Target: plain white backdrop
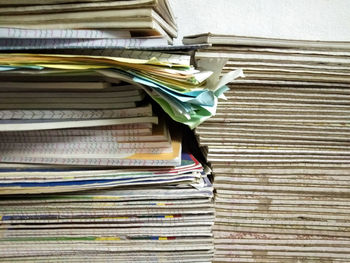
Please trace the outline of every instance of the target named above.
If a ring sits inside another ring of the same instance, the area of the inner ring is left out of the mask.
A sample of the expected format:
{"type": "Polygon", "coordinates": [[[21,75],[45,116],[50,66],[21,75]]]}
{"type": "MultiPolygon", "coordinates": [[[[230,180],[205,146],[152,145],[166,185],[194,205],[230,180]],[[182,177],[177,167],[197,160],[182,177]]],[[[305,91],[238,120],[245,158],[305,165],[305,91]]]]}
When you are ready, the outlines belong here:
{"type": "Polygon", "coordinates": [[[247,36],[253,36],[283,38],[300,39],[319,40],[350,41],[350,0],[169,0],[177,20],[179,31],[179,39],[174,43],[181,43],[182,36],[206,32],[247,36]]]}

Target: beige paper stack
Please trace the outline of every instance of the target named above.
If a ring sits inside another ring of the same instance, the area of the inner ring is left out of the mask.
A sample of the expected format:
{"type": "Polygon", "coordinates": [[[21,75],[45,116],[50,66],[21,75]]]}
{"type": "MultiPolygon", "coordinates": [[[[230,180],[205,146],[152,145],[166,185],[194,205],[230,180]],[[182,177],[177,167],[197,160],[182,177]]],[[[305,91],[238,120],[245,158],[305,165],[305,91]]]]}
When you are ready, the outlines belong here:
{"type": "Polygon", "coordinates": [[[99,0],[78,1],[64,0],[42,0],[34,1],[12,0],[0,1],[0,46],[1,50],[46,49],[65,49],[70,48],[79,49],[127,47],[148,47],[164,45],[168,42],[172,44],[173,38],[177,38],[177,27],[173,13],[167,0],[130,0],[126,1],[116,0],[103,1],[99,0]]]}
{"type": "Polygon", "coordinates": [[[215,262],[349,262],[350,254],[350,80],[350,43],[284,40],[214,35],[208,35],[186,37],[183,43],[211,43],[212,47],[195,53],[197,61],[205,57],[228,57],[224,70],[242,68],[246,77],[229,84],[231,90],[227,94],[227,102],[219,102],[216,115],[196,129],[196,133],[214,173],[214,186],[217,192],[215,201],[216,217],[214,228],[215,246],[215,262]]]}

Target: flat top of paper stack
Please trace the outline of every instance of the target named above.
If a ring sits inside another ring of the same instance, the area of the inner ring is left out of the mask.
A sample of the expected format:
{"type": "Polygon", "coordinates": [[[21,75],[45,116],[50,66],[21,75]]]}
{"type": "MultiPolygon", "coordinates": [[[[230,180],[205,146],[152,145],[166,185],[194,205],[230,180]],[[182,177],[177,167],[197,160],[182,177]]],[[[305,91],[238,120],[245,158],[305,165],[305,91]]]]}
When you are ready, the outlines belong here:
{"type": "Polygon", "coordinates": [[[256,46],[268,47],[303,48],[328,49],[333,49],[350,50],[350,42],[330,41],[319,41],[305,40],[285,39],[271,38],[253,37],[245,36],[227,35],[206,33],[183,37],[183,44],[201,44],[205,43],[209,44],[228,45],[256,46]]]}

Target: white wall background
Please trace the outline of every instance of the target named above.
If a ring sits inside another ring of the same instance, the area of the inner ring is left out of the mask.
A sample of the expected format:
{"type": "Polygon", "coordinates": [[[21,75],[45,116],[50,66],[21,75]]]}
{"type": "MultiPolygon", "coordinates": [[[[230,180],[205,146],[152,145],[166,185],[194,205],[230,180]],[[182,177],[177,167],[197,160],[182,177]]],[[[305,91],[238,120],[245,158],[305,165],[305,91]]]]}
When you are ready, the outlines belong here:
{"type": "Polygon", "coordinates": [[[232,34],[246,36],[253,36],[297,39],[350,41],[350,0],[169,0],[177,19],[177,23],[179,28],[179,39],[174,43],[179,43],[183,36],[193,34],[211,32],[211,33],[232,34]]]}

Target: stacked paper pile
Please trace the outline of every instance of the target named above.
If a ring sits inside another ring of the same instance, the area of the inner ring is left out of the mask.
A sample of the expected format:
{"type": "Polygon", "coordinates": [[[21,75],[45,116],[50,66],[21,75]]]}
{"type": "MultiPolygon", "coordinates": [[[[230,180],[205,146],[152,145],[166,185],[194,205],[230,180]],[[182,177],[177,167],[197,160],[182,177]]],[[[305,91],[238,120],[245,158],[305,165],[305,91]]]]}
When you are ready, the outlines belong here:
{"type": "Polygon", "coordinates": [[[113,260],[143,262],[158,260],[177,263],[179,259],[189,262],[210,262],[213,252],[211,230],[214,218],[211,201],[212,188],[201,165],[191,154],[181,153],[181,134],[169,133],[169,127],[153,113],[152,107],[147,101],[143,101],[144,93],[138,86],[121,82],[113,85],[96,82],[44,82],[32,83],[16,82],[2,83],[0,113],[2,118],[0,126],[1,172],[0,194],[3,195],[0,206],[2,231],[0,247],[1,257],[4,261],[30,260],[57,261],[64,262],[68,260],[113,260]],[[92,191],[64,194],[83,190],[92,191]],[[38,195],[21,195],[17,194],[42,194],[38,195]],[[95,190],[107,188],[112,190],[95,190]]]}
{"type": "Polygon", "coordinates": [[[51,54],[0,54],[0,80],[5,80],[4,87],[15,88],[38,87],[46,87],[52,89],[58,87],[70,89],[70,80],[75,81],[75,88],[83,87],[87,83],[81,82],[82,78],[91,84],[85,88],[103,88],[103,82],[116,83],[123,82],[132,84],[146,91],[149,96],[162,107],[165,112],[176,121],[187,125],[192,128],[197,126],[215,113],[218,99],[227,89],[226,83],[236,77],[240,73],[232,72],[226,77],[219,79],[218,72],[213,72],[210,67],[216,68],[222,64],[221,59],[206,61],[199,70],[190,65],[189,56],[175,55],[160,53],[160,59],[151,56],[155,53],[144,51],[142,56],[146,59],[132,58],[132,54],[128,54],[124,57],[117,57],[51,54]],[[31,82],[17,82],[19,80],[25,80],[31,82]],[[16,83],[8,82],[8,80],[16,81],[16,83]],[[54,86],[48,81],[55,82],[54,86]]]}
{"type": "Polygon", "coordinates": [[[177,36],[177,27],[167,0],[140,0],[123,1],[119,0],[109,1],[91,0],[87,1],[53,0],[28,1],[16,0],[12,1],[1,1],[0,6],[0,50],[46,49],[92,49],[121,48],[130,47],[134,48],[143,47],[163,46],[173,42],[173,38],[177,36]]]}
{"type": "Polygon", "coordinates": [[[183,43],[213,43],[212,47],[195,53],[198,61],[210,57],[223,57],[228,59],[224,69],[243,68],[246,77],[231,83],[226,102],[219,102],[217,115],[196,129],[200,143],[205,149],[214,174],[214,186],[217,192],[215,202],[216,216],[214,230],[216,262],[348,262],[350,257],[350,70],[350,43],[328,42],[296,41],[213,35],[188,37],[183,43]]]}
{"type": "Polygon", "coordinates": [[[22,193],[57,192],[53,194],[2,196],[0,203],[2,233],[0,247],[2,262],[25,261],[45,262],[92,261],[103,262],[113,260],[128,262],[148,262],[153,261],[176,262],[211,262],[213,250],[211,227],[215,218],[211,201],[213,189],[201,166],[192,155],[183,154],[181,164],[174,168],[144,168],[113,169],[109,166],[104,168],[35,166],[27,167],[10,166],[2,169],[1,193],[22,193]],[[86,191],[71,193],[58,193],[62,191],[72,191],[86,189],[97,189],[101,187],[116,187],[111,190],[86,191]]]}
{"type": "MultiPolygon", "coordinates": [[[[143,58],[132,58],[130,53],[123,57],[38,54],[0,54],[0,94],[0,169],[1,219],[0,256],[2,262],[21,261],[65,262],[70,260],[103,262],[111,260],[134,262],[162,261],[167,262],[210,262],[213,254],[211,227],[214,221],[214,210],[211,202],[213,190],[207,176],[207,172],[190,152],[182,151],[182,132],[185,128],[171,124],[162,116],[160,108],[176,121],[195,127],[215,113],[218,97],[227,89],[223,86],[233,75],[221,80],[211,70],[195,69],[189,62],[189,56],[160,53],[157,59],[154,52],[137,53],[143,58]]],[[[219,65],[221,60],[213,60],[209,65],[219,65]]]]}

